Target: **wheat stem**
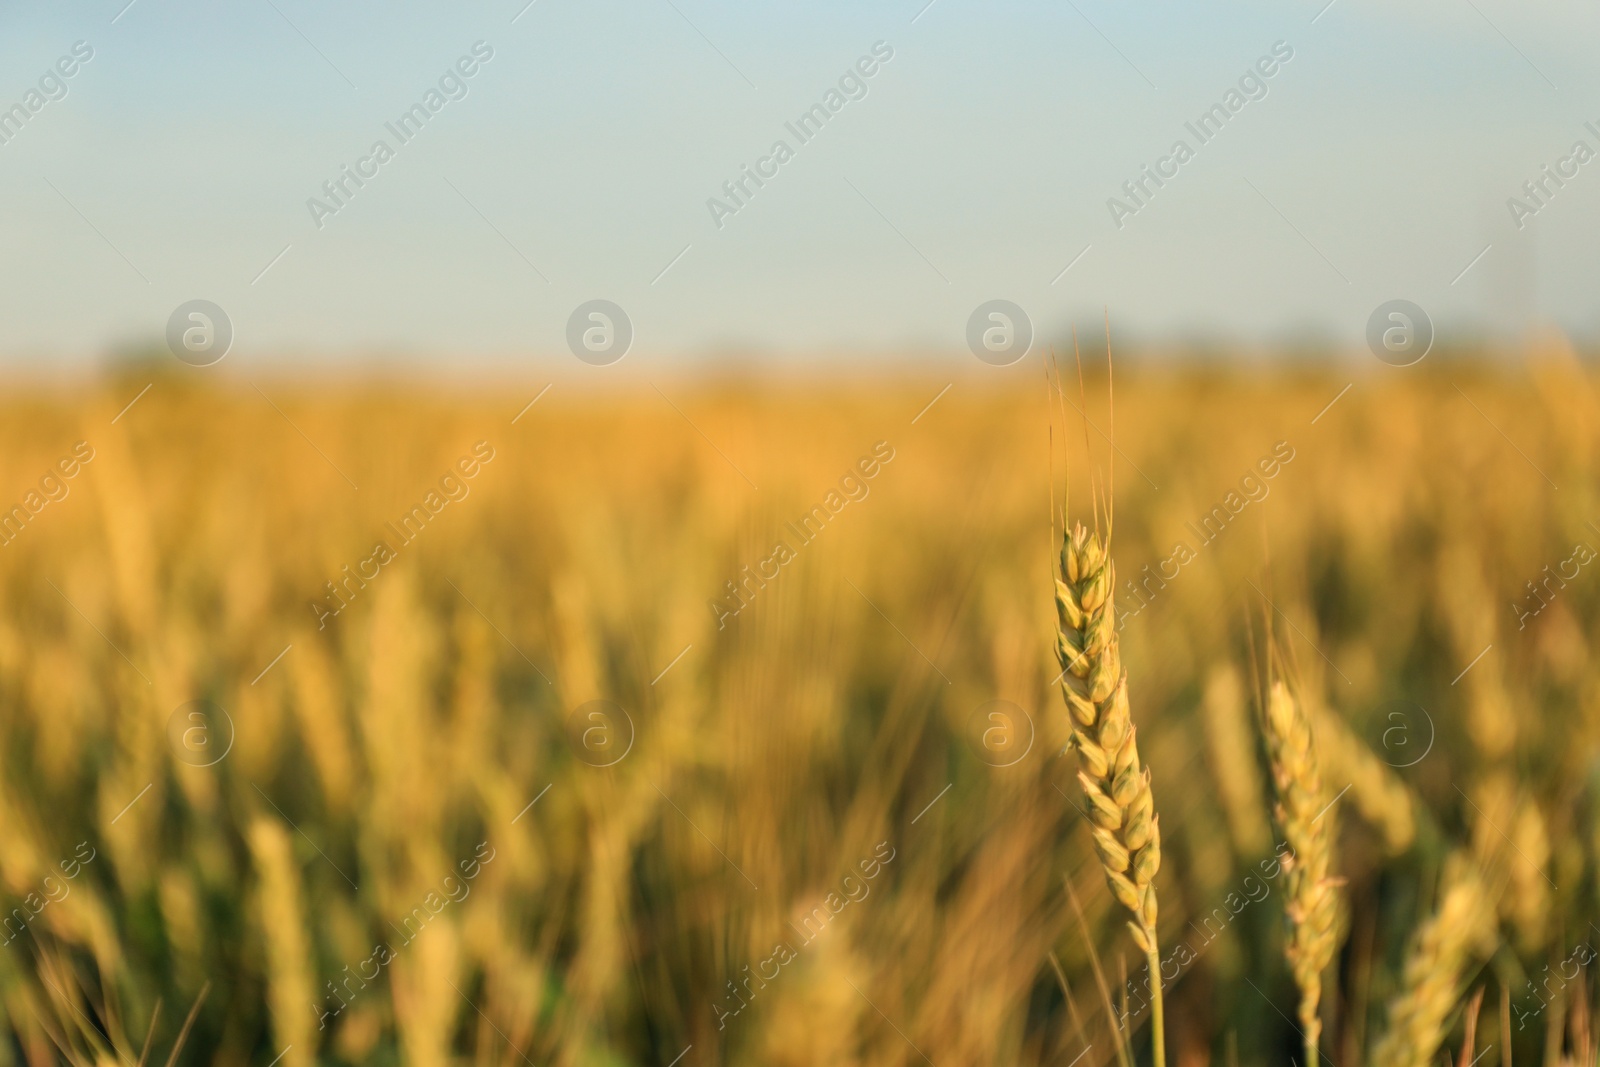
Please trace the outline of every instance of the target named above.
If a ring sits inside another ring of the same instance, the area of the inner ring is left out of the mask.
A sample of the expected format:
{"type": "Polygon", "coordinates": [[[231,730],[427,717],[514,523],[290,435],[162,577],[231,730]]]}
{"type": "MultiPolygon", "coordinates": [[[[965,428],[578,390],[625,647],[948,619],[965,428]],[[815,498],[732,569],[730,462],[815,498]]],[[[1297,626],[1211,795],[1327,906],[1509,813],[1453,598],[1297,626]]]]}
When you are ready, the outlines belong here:
{"type": "Polygon", "coordinates": [[[1152,979],[1151,989],[1152,997],[1152,1025],[1153,1057],[1156,1067],[1163,1067],[1165,1060],[1164,1037],[1164,1006],[1159,953],[1153,930],[1151,934],[1151,948],[1147,955],[1147,967],[1152,979]]]}

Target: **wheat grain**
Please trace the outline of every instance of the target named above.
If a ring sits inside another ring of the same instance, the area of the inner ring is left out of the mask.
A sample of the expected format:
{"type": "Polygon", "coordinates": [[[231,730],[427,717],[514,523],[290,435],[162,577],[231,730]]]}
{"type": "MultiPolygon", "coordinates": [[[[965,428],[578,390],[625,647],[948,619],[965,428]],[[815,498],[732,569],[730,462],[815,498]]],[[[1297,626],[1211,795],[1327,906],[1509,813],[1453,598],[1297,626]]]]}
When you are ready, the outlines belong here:
{"type": "Polygon", "coordinates": [[[1114,896],[1135,915],[1127,925],[1150,964],[1154,1056],[1157,1067],[1164,1065],[1163,1012],[1157,934],[1158,909],[1154,880],[1160,865],[1159,817],[1155,813],[1149,770],[1141,768],[1129,704],[1126,674],[1115,629],[1114,565],[1101,538],[1079,523],[1064,541],[1055,589],[1059,623],[1057,652],[1062,668],[1062,692],[1071,716],[1072,744],[1079,754],[1079,781],[1090,806],[1091,834],[1114,896]]]}
{"type": "Polygon", "coordinates": [[[1274,681],[1268,698],[1265,719],[1267,742],[1276,797],[1275,817],[1292,854],[1283,862],[1287,875],[1286,915],[1291,932],[1286,954],[1301,995],[1298,1014],[1308,1065],[1317,1062],[1321,1027],[1319,1011],[1323,972],[1332,960],[1340,938],[1341,904],[1338,889],[1342,881],[1329,875],[1335,812],[1323,788],[1316,757],[1311,721],[1283,681],[1274,681]]]}
{"type": "Polygon", "coordinates": [[[1372,1060],[1374,1067],[1427,1067],[1445,1036],[1444,1022],[1459,1000],[1463,970],[1475,955],[1486,955],[1494,946],[1496,921],[1495,906],[1475,865],[1464,853],[1455,853],[1447,860],[1443,880],[1444,889],[1436,912],[1416,931],[1406,957],[1400,991],[1389,1003],[1389,1027],[1374,1049],[1372,1060]]]}

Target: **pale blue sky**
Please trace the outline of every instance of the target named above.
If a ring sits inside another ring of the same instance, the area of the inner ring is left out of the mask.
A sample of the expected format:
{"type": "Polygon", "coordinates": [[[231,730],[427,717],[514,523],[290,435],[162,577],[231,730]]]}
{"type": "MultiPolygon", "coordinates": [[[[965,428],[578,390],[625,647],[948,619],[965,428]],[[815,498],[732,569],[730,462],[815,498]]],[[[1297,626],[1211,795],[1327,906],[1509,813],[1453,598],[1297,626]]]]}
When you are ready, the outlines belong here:
{"type": "Polygon", "coordinates": [[[344,360],[385,352],[452,359],[565,360],[565,320],[578,303],[601,296],[621,304],[635,321],[637,361],[751,350],[751,358],[960,349],[969,312],[991,297],[1016,301],[1049,337],[1070,320],[1097,321],[1104,305],[1127,336],[1277,338],[1309,330],[1357,343],[1375,305],[1402,296],[1426,307],[1443,333],[1552,323],[1588,337],[1599,333],[1600,160],[1583,167],[1520,232],[1505,201],[1581,138],[1600,149],[1600,88],[1593,59],[1600,9],[1568,0],[1530,8],[1505,0],[1336,1],[1212,4],[915,0],[847,4],[731,3],[721,0],[538,0],[512,22],[525,2],[311,4],[308,0],[40,0],[0,5],[0,109],[19,102],[78,40],[95,54],[0,151],[0,192],[7,207],[0,250],[0,353],[12,363],[75,365],[121,342],[158,338],[177,304],[202,297],[227,308],[237,333],[232,363],[269,363],[286,355],[344,360]],[[319,231],[305,203],[370,145],[480,39],[495,52],[453,100],[319,231]],[[1295,57],[1120,230],[1105,201],[1159,156],[1279,40],[1295,57]],[[880,40],[895,53],[810,144],[784,130],[880,40]],[[783,137],[796,155],[719,230],[705,202],[783,137]]]}

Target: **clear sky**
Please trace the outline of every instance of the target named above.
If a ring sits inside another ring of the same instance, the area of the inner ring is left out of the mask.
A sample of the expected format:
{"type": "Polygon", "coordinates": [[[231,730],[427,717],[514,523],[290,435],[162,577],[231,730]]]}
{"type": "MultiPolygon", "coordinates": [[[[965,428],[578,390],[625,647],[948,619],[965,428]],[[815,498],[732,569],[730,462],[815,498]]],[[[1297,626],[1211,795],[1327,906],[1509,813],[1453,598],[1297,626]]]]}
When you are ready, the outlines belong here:
{"type": "Polygon", "coordinates": [[[14,0],[0,6],[0,109],[18,105],[0,143],[0,359],[71,366],[121,344],[160,339],[173,308],[196,297],[217,302],[234,322],[234,362],[408,355],[442,359],[565,358],[567,318],[582,301],[605,297],[627,309],[644,359],[738,352],[793,359],[810,353],[961,349],[972,309],[995,297],[1023,306],[1043,337],[1109,310],[1130,337],[1222,336],[1257,341],[1313,333],[1358,344],[1372,309],[1392,297],[1417,301],[1445,334],[1552,323],[1585,337],[1600,334],[1600,160],[1579,164],[1575,141],[1600,152],[1600,8],[1576,1],[1432,0],[1213,4],[911,0],[805,4],[711,0],[498,0],[450,4],[226,0],[14,0]],[[1223,128],[1203,142],[1188,127],[1252,72],[1223,128]],[[804,142],[785,124],[831,99],[838,109],[804,142]],[[1532,202],[1521,187],[1566,160],[1571,175],[1532,202]],[[429,118],[406,142],[387,127],[419,102],[429,118]],[[370,174],[333,201],[322,188],[348,165],[370,174]],[[722,189],[748,166],[770,175],[732,200],[722,189]],[[1170,174],[1132,199],[1122,189],[1148,165],[1170,174]],[[1507,200],[1516,195],[1538,211],[1514,222],[1507,200]]]}

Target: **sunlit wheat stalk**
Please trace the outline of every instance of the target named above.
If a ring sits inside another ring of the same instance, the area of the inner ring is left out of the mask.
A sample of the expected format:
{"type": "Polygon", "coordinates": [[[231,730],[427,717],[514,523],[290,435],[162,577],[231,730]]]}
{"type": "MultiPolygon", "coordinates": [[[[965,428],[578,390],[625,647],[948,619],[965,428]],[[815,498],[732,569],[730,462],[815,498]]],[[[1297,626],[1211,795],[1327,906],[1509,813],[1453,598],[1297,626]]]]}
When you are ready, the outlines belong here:
{"type": "Polygon", "coordinates": [[[1329,773],[1351,783],[1350,796],[1361,816],[1379,832],[1389,855],[1398,855],[1410,848],[1417,838],[1417,805],[1410,790],[1391,765],[1381,760],[1338,714],[1327,711],[1314,716],[1315,735],[1322,753],[1326,756],[1329,773]]]}
{"type": "Polygon", "coordinates": [[[1154,810],[1149,770],[1141,768],[1129,706],[1126,671],[1122,664],[1114,623],[1114,567],[1104,542],[1080,523],[1064,541],[1055,592],[1059,621],[1057,650],[1062,669],[1062,692],[1071,716],[1073,744],[1080,756],[1079,780],[1089,804],[1092,836],[1114,896],[1136,916],[1127,925],[1148,961],[1152,1002],[1153,1056],[1156,1067],[1164,1067],[1164,1013],[1157,934],[1157,901],[1153,882],[1160,865],[1159,822],[1154,810]]]}
{"type": "Polygon", "coordinates": [[[1291,932],[1286,954],[1300,992],[1299,1017],[1307,1065],[1317,1064],[1321,1027],[1319,1010],[1323,972],[1331,961],[1338,944],[1340,920],[1339,880],[1329,875],[1335,814],[1321,784],[1309,717],[1281,680],[1273,682],[1267,703],[1264,723],[1276,797],[1275,815],[1284,838],[1293,852],[1284,862],[1288,885],[1286,915],[1291,932]]]}
{"type": "Polygon", "coordinates": [[[1462,973],[1475,954],[1486,954],[1493,946],[1496,930],[1496,908],[1474,863],[1462,852],[1447,859],[1443,880],[1444,887],[1437,910],[1415,933],[1407,954],[1399,993],[1389,1003],[1389,1027],[1374,1049],[1371,1063],[1376,1067],[1424,1067],[1431,1062],[1445,1035],[1445,1022],[1459,999],[1462,973]]]}
{"type": "Polygon", "coordinates": [[[1535,954],[1548,937],[1551,910],[1550,887],[1545,870],[1551,856],[1551,845],[1545,820],[1533,798],[1509,770],[1502,768],[1487,772],[1470,790],[1476,816],[1472,830],[1472,851],[1484,869],[1505,870],[1506,890],[1498,900],[1499,915],[1515,930],[1520,950],[1535,954]]]}
{"type": "Polygon", "coordinates": [[[249,826],[249,845],[261,878],[257,906],[261,938],[266,950],[267,997],[275,1038],[286,1045],[284,1067],[308,1067],[315,1062],[316,1033],[312,1028],[314,992],[310,945],[307,937],[299,871],[288,834],[278,823],[260,816],[249,826]]]}

